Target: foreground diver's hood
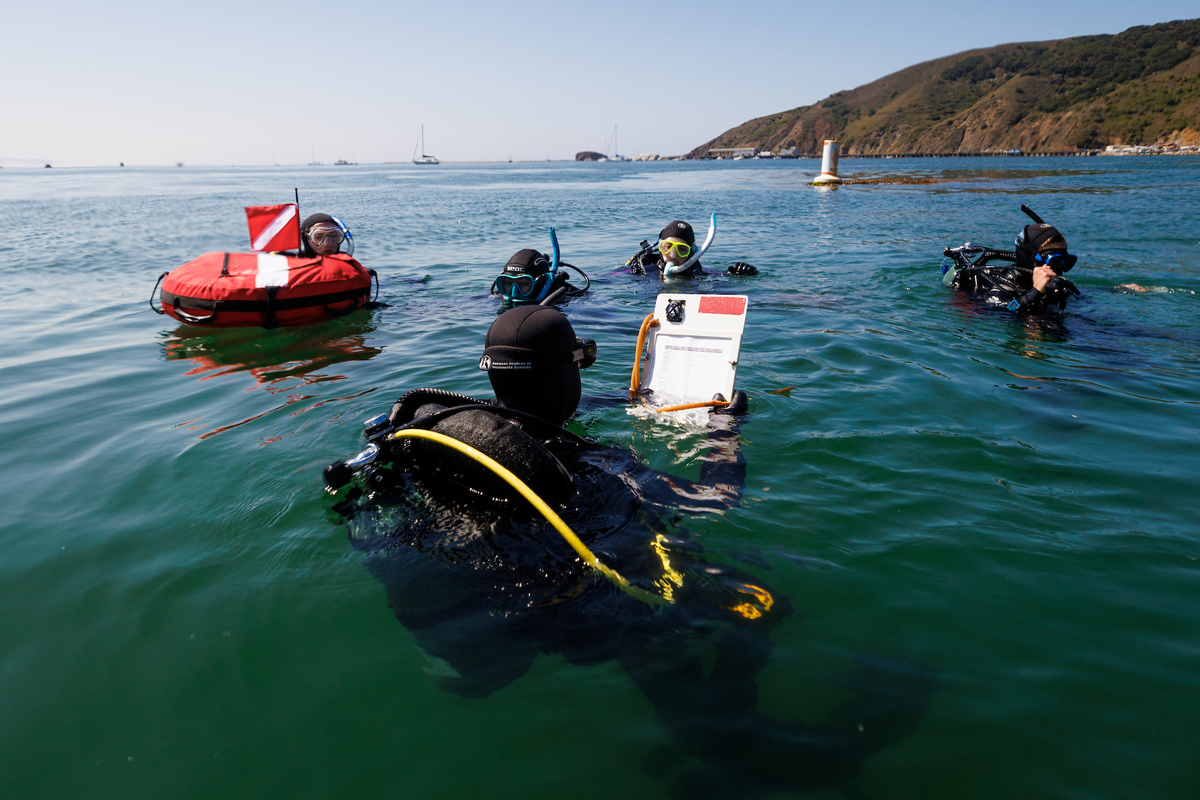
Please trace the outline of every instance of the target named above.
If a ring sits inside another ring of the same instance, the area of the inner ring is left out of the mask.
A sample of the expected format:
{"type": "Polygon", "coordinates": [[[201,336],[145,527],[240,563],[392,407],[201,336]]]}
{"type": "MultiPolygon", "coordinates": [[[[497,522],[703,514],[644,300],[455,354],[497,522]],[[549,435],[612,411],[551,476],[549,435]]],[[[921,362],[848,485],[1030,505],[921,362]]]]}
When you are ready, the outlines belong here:
{"type": "Polygon", "coordinates": [[[479,367],[486,370],[497,398],[502,405],[533,414],[556,424],[562,423],[576,411],[581,394],[580,368],[594,363],[596,351],[594,342],[578,339],[565,315],[550,306],[522,306],[506,311],[498,316],[489,329],[479,367]]]}

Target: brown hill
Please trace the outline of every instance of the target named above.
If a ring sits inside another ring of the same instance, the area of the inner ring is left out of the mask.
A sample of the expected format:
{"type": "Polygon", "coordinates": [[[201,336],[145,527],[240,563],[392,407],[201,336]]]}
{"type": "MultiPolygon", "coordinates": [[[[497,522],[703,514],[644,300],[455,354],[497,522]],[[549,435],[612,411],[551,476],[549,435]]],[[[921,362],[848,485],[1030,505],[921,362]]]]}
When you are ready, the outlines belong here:
{"type": "Polygon", "coordinates": [[[826,138],[839,138],[844,154],[918,154],[1002,151],[1016,148],[1025,151],[1072,151],[1114,144],[1150,144],[1167,141],[1200,145],[1200,19],[1133,27],[1119,34],[1005,45],[966,52],[912,66],[856,89],[838,92],[816,104],[751,120],[694,149],[687,157],[705,157],[710,148],[749,147],[773,151],[795,147],[800,153],[817,154],[826,138]]]}

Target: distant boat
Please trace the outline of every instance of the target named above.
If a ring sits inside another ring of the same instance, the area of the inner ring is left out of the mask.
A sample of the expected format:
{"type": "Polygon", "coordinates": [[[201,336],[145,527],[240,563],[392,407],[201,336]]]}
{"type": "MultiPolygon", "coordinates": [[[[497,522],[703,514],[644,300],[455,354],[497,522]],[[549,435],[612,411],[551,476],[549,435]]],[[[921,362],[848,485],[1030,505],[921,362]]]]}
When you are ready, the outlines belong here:
{"type": "Polygon", "coordinates": [[[424,154],[424,147],[423,124],[421,130],[420,137],[414,151],[412,162],[418,165],[436,165],[440,163],[436,157],[424,154]],[[418,152],[422,153],[418,158],[417,154],[418,152]]]}
{"type": "Polygon", "coordinates": [[[631,159],[618,153],[617,140],[617,126],[614,125],[614,131],[612,139],[612,143],[613,155],[600,160],[614,162],[626,162],[631,161],[631,159]]]}

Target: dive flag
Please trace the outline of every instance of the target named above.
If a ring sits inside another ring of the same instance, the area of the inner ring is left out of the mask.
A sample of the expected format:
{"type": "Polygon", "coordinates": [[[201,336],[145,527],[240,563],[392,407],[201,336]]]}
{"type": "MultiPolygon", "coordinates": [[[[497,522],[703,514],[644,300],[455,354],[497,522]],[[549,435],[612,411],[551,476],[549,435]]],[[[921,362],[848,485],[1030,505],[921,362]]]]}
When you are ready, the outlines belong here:
{"type": "Polygon", "coordinates": [[[298,205],[293,203],[267,206],[254,206],[245,208],[251,242],[251,250],[258,252],[275,252],[300,249],[301,244],[298,205]]]}

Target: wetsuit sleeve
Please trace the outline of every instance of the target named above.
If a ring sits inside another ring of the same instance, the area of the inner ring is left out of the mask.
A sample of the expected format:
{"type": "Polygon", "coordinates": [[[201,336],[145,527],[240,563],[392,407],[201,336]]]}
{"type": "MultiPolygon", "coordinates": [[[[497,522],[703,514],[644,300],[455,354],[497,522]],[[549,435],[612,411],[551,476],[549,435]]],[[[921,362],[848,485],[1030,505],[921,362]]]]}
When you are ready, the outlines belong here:
{"type": "Polygon", "coordinates": [[[1008,310],[1020,313],[1031,311],[1040,305],[1044,296],[1042,292],[1035,288],[1031,288],[1025,295],[1013,299],[1006,307],[1008,310]]]}
{"type": "Polygon", "coordinates": [[[717,492],[724,504],[730,507],[737,507],[745,487],[747,469],[745,459],[740,449],[739,420],[733,416],[721,414],[711,414],[708,425],[707,450],[701,455],[700,484],[717,492]]]}

